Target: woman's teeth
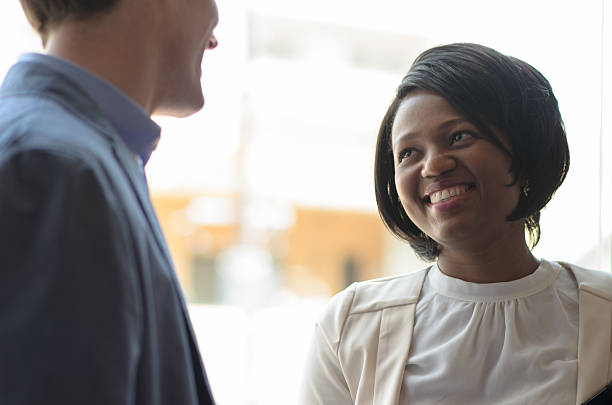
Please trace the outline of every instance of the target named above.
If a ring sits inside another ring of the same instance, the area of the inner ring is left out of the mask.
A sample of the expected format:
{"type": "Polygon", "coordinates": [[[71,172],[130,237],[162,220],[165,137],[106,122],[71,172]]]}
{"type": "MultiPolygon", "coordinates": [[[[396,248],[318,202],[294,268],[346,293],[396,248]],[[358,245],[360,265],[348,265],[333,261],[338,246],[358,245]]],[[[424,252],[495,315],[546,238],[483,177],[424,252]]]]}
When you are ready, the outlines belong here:
{"type": "Polygon", "coordinates": [[[464,184],[465,185],[460,185],[447,188],[443,190],[437,191],[429,195],[432,204],[447,200],[453,197],[459,196],[459,195],[463,194],[469,190],[469,186],[464,184]]]}

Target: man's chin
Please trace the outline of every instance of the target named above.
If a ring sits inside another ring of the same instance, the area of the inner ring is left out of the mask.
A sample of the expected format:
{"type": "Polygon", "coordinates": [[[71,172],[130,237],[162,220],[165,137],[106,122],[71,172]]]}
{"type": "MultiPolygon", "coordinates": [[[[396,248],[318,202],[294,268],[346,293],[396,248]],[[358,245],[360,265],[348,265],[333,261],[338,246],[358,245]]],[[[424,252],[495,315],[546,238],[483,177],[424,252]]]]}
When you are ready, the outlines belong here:
{"type": "Polygon", "coordinates": [[[191,99],[185,99],[171,103],[161,105],[153,111],[153,115],[162,116],[170,116],[178,118],[183,118],[191,115],[201,110],[205,104],[205,100],[203,95],[200,91],[199,96],[194,95],[191,99]]]}

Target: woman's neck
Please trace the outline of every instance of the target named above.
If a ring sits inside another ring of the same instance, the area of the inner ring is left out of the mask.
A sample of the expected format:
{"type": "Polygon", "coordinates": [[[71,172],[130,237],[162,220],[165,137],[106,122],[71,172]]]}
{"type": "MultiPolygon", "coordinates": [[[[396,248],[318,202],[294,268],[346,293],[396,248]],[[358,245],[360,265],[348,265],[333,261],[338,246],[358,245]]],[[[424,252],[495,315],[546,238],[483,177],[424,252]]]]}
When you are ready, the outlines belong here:
{"type": "Polygon", "coordinates": [[[464,246],[459,249],[453,249],[449,247],[442,247],[438,260],[438,266],[444,274],[470,282],[481,283],[489,283],[510,281],[518,279],[533,273],[538,267],[539,263],[529,249],[522,234],[520,238],[512,237],[493,240],[486,244],[470,249],[464,246]]]}

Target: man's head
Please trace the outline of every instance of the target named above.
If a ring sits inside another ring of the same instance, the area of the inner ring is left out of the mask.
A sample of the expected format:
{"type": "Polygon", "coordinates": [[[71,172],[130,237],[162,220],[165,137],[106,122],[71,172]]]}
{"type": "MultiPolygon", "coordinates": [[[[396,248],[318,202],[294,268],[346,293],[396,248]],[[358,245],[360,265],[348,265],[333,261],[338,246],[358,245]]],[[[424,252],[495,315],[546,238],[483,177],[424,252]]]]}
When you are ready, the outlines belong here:
{"type": "Polygon", "coordinates": [[[20,0],[21,4],[30,23],[40,36],[45,45],[48,35],[49,29],[67,19],[87,19],[107,12],[113,8],[121,0],[20,0]]]}
{"type": "Polygon", "coordinates": [[[159,104],[154,106],[155,114],[178,116],[186,116],[200,109],[205,104],[201,86],[202,64],[204,52],[217,46],[217,41],[213,33],[218,21],[218,12],[215,0],[144,0],[150,2],[154,1],[160,3],[157,33],[153,35],[160,56],[158,92],[157,97],[159,104]]]}
{"type": "Polygon", "coordinates": [[[204,103],[200,80],[202,73],[201,64],[205,50],[214,48],[217,44],[213,31],[218,21],[218,12],[215,0],[20,0],[28,20],[40,35],[49,54],[65,58],[90,70],[112,83],[136,101],[151,114],[186,116],[200,110],[204,103]]]}

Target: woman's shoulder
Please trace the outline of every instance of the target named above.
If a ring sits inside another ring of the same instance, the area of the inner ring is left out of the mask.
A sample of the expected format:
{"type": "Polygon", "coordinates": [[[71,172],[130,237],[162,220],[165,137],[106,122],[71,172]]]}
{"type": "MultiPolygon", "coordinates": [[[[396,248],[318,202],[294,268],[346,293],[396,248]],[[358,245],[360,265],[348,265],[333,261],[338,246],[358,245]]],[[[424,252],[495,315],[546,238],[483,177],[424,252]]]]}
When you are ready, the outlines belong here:
{"type": "Polygon", "coordinates": [[[575,278],[579,289],[591,292],[612,300],[612,273],[604,271],[588,269],[569,263],[561,261],[551,262],[558,265],[559,265],[566,270],[571,272],[575,278]]]}
{"type": "Polygon", "coordinates": [[[393,306],[404,305],[416,302],[418,299],[422,285],[429,268],[426,268],[415,272],[391,276],[355,283],[346,289],[352,290],[354,295],[351,309],[351,313],[357,313],[375,311],[381,310],[393,306]]]}
{"type": "Polygon", "coordinates": [[[418,300],[422,285],[429,268],[426,268],[415,272],[391,276],[354,283],[334,296],[327,305],[318,321],[319,325],[327,329],[341,328],[345,320],[350,316],[380,311],[386,308],[414,304],[418,300]]]}

